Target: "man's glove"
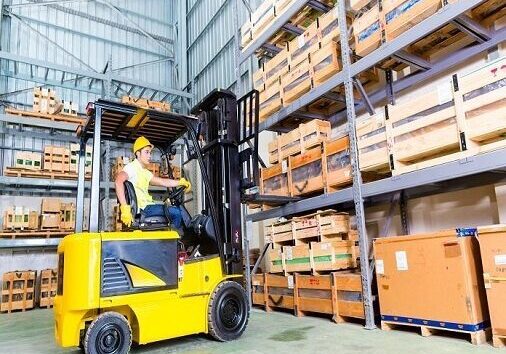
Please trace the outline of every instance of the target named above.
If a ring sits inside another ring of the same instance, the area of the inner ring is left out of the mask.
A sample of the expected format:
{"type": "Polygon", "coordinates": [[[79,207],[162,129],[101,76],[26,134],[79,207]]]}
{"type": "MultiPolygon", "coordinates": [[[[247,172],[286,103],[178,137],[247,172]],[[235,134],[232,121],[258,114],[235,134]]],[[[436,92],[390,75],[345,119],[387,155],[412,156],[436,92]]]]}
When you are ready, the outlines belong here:
{"type": "Polygon", "coordinates": [[[185,188],[185,192],[187,193],[191,191],[191,183],[187,180],[184,178],[180,178],[178,184],[178,186],[181,186],[185,188]]]}
{"type": "Polygon", "coordinates": [[[131,206],[127,204],[124,205],[121,205],[120,208],[121,215],[120,216],[122,223],[128,227],[132,226],[133,218],[131,211],[131,206]]]}

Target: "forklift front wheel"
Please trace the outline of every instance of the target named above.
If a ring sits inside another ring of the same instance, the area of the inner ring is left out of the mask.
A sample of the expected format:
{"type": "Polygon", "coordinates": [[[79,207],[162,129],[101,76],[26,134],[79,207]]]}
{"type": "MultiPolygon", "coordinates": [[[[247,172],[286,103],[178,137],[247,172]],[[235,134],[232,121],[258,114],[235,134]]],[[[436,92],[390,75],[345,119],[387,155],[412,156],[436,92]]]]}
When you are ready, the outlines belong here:
{"type": "Polygon", "coordinates": [[[208,312],[208,326],[210,335],[217,340],[222,341],[229,341],[240,337],[246,328],[249,316],[249,309],[246,291],[239,283],[232,281],[224,281],[216,287],[211,297],[208,312]]]}
{"type": "Polygon", "coordinates": [[[90,325],[87,330],[84,340],[84,352],[87,354],[125,354],[129,352],[132,342],[132,335],[131,328],[126,318],[121,314],[114,312],[105,312],[97,317],[90,325]]]}

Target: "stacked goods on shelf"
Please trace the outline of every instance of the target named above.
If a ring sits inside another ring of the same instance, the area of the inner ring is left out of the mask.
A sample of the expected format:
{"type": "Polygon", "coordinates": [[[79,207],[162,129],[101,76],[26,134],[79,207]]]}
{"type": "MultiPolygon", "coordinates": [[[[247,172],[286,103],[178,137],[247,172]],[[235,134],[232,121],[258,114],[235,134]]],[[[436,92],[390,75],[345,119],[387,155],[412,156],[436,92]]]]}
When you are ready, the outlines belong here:
{"type": "Polygon", "coordinates": [[[491,323],[493,343],[494,347],[502,347],[506,346],[506,309],[504,305],[506,298],[506,278],[504,275],[506,272],[506,245],[504,241],[506,236],[506,227],[502,226],[480,227],[477,231],[478,240],[481,252],[481,260],[483,268],[483,277],[491,323]]]}
{"type": "Polygon", "coordinates": [[[362,171],[391,172],[396,175],[432,166],[505,146],[506,121],[504,117],[506,113],[506,89],[504,83],[506,79],[506,58],[501,58],[465,75],[453,74],[452,81],[438,86],[436,90],[397,105],[385,107],[386,114],[380,113],[357,124],[357,131],[360,167],[362,171]]]}
{"type": "Polygon", "coordinates": [[[11,207],[4,211],[3,222],[3,230],[34,230],[38,229],[39,225],[39,216],[37,211],[32,211],[27,208],[21,207],[11,207]]]}
{"type": "Polygon", "coordinates": [[[40,277],[39,290],[40,288],[39,295],[39,308],[51,308],[54,304],[54,299],[56,295],[57,289],[57,273],[58,269],[57,268],[53,269],[45,269],[41,271],[40,277]]]}
{"type": "Polygon", "coordinates": [[[311,272],[315,274],[343,269],[356,269],[358,253],[355,232],[350,230],[348,214],[327,210],[308,215],[274,223],[266,229],[266,242],[272,243],[272,248],[268,251],[269,261],[269,272],[274,273],[311,272]]]}
{"type": "MultiPolygon", "coordinates": [[[[80,148],[80,144],[70,144],[70,172],[78,173],[78,165],[80,148]]],[[[85,173],[91,174],[92,160],[92,153],[93,149],[91,145],[86,145],[85,152],[85,173]]]]}
{"type": "Polygon", "coordinates": [[[147,100],[149,99],[138,98],[130,96],[123,96],[121,102],[125,104],[127,104],[146,109],[152,109],[161,111],[166,112],[170,112],[171,108],[170,104],[166,102],[147,100]]]}
{"type": "Polygon", "coordinates": [[[0,312],[9,312],[16,310],[21,310],[23,311],[34,308],[35,302],[35,291],[36,271],[17,271],[13,272],[8,272],[3,274],[2,281],[0,312]]]}
{"type": "Polygon", "coordinates": [[[74,229],[76,220],[76,208],[74,203],[61,203],[60,206],[60,222],[59,227],[60,229],[69,230],[74,229]]]}
{"type": "Polygon", "coordinates": [[[59,199],[55,198],[43,198],[41,205],[41,216],[40,229],[57,229],[60,227],[61,215],[61,203],[59,199]]]}
{"type": "Polygon", "coordinates": [[[78,112],[78,107],[77,103],[70,101],[66,101],[62,100],[62,109],[61,113],[65,115],[73,116],[77,116],[78,112]]]}
{"type": "Polygon", "coordinates": [[[469,334],[474,345],[486,342],[485,329],[490,326],[483,280],[478,241],[474,236],[476,230],[458,229],[410,236],[387,237],[374,240],[374,252],[382,325],[382,329],[388,330],[399,325],[420,327],[423,336],[429,335],[435,330],[444,330],[460,332],[469,334]]]}
{"type": "Polygon", "coordinates": [[[35,112],[47,114],[56,114],[60,112],[62,108],[62,106],[57,96],[55,91],[50,89],[35,87],[33,93],[33,111],[35,112]]]}
{"type": "MultiPolygon", "coordinates": [[[[121,156],[116,158],[112,165],[111,172],[111,179],[113,182],[116,178],[117,174],[123,170],[124,166],[130,162],[131,162],[130,158],[121,156]]],[[[160,164],[155,162],[150,162],[147,168],[147,169],[152,172],[154,176],[160,176],[160,164]]]]}
{"type": "Polygon", "coordinates": [[[15,156],[15,168],[31,170],[41,170],[42,166],[42,154],[33,152],[16,151],[15,156]]]}
{"type": "Polygon", "coordinates": [[[43,167],[44,171],[57,172],[65,173],[66,172],[70,172],[70,152],[69,148],[56,146],[44,146],[44,158],[43,167]]]}

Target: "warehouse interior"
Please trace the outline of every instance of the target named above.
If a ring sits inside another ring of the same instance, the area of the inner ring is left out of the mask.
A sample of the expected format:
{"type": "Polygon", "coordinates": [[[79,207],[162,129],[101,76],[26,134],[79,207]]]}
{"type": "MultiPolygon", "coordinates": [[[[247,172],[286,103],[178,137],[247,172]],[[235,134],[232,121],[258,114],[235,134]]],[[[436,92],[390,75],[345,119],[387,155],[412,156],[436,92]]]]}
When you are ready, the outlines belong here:
{"type": "Polygon", "coordinates": [[[406,352],[493,353],[506,346],[506,277],[506,3],[495,0],[0,0],[0,291],[0,352],[43,353],[209,352],[268,353],[275,351],[366,353],[406,352]],[[150,203],[165,206],[152,220],[142,200],[145,191],[150,203]],[[149,179],[144,187],[132,170],[136,163],[149,179]],[[142,152],[149,150],[149,163],[142,160],[142,152]]]}

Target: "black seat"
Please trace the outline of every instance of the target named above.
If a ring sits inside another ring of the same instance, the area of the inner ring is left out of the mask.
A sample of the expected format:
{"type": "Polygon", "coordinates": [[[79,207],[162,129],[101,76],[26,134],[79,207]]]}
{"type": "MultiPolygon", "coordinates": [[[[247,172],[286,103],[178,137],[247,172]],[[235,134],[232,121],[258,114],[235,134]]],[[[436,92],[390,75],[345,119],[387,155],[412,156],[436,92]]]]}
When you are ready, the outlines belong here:
{"type": "Polygon", "coordinates": [[[133,184],[129,180],[124,182],[125,189],[125,193],[126,201],[131,207],[131,212],[134,219],[130,227],[131,229],[148,230],[157,230],[166,229],[170,227],[170,222],[166,215],[152,216],[146,217],[142,211],[142,210],[138,213],[137,203],[137,199],[135,191],[133,184]]]}

